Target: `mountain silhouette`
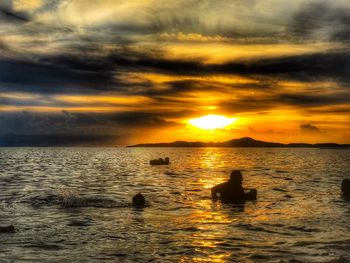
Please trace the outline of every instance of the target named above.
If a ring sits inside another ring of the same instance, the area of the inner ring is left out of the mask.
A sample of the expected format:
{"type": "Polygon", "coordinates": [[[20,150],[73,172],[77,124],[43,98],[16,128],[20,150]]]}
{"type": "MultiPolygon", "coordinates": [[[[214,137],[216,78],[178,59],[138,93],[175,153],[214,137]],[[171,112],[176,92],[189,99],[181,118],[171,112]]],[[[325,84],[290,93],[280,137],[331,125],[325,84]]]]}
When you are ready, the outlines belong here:
{"type": "Polygon", "coordinates": [[[242,137],[244,138],[234,139],[222,142],[199,142],[177,141],[169,143],[148,143],[132,145],[126,147],[274,147],[287,148],[285,147],[296,148],[350,148],[350,145],[346,144],[328,143],[319,143],[315,144],[301,143],[292,143],[286,144],[271,142],[267,142],[258,140],[248,137],[242,137]]]}

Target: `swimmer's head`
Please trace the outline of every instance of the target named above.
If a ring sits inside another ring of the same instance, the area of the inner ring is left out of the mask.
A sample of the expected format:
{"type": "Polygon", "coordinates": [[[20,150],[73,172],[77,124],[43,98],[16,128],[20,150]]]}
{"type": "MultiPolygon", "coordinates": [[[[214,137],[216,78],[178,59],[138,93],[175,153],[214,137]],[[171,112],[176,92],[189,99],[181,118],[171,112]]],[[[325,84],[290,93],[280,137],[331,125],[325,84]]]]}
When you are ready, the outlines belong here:
{"type": "Polygon", "coordinates": [[[133,197],[132,202],[134,206],[139,207],[145,206],[146,201],[145,200],[144,196],[140,193],[137,194],[133,197]]]}
{"type": "Polygon", "coordinates": [[[237,170],[233,170],[231,173],[230,177],[230,181],[240,182],[240,184],[243,180],[242,174],[241,171],[237,170]]]}

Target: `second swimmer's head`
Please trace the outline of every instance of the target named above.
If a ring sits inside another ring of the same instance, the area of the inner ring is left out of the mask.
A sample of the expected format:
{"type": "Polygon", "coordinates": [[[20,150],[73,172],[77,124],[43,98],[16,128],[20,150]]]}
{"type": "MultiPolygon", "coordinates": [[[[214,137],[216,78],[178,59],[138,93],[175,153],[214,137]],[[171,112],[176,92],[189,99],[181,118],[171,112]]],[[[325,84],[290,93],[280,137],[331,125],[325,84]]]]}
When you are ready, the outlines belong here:
{"type": "Polygon", "coordinates": [[[231,173],[230,177],[230,181],[240,182],[241,183],[243,179],[241,171],[237,170],[233,170],[231,173]]]}

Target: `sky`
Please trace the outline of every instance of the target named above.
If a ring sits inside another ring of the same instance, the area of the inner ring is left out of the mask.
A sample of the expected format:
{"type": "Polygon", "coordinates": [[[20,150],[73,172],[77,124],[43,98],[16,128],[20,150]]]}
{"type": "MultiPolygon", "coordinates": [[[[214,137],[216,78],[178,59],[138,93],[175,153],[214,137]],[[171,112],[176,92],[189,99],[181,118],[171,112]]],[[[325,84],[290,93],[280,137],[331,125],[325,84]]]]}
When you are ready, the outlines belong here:
{"type": "Polygon", "coordinates": [[[99,0],[0,0],[0,145],[37,146],[55,145],[59,146],[76,145],[111,146],[150,142],[168,142],[178,140],[199,141],[221,141],[248,136],[260,140],[280,142],[327,142],[350,143],[350,1],[344,0],[99,0]],[[217,129],[202,129],[191,125],[190,120],[210,114],[222,115],[235,121],[231,124],[217,129]]]}

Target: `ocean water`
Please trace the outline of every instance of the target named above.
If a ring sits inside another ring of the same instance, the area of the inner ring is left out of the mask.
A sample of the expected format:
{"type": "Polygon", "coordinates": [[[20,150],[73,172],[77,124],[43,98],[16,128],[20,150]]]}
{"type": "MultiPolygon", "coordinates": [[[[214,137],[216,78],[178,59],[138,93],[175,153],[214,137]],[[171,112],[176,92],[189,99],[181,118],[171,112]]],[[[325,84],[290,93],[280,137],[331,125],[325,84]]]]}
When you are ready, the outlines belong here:
{"type": "Polygon", "coordinates": [[[350,151],[331,149],[217,148],[0,148],[0,224],[14,224],[16,233],[0,233],[0,262],[330,262],[341,262],[346,258],[350,259],[350,202],[341,198],[340,185],[343,178],[350,177],[350,151]],[[242,169],[244,176],[244,187],[258,189],[258,200],[239,205],[223,204],[210,200],[210,187],[227,180],[232,169],[242,169]],[[150,204],[141,210],[130,206],[132,195],[142,192],[150,204]],[[170,166],[149,166],[149,159],[170,156],[170,166]]]}

